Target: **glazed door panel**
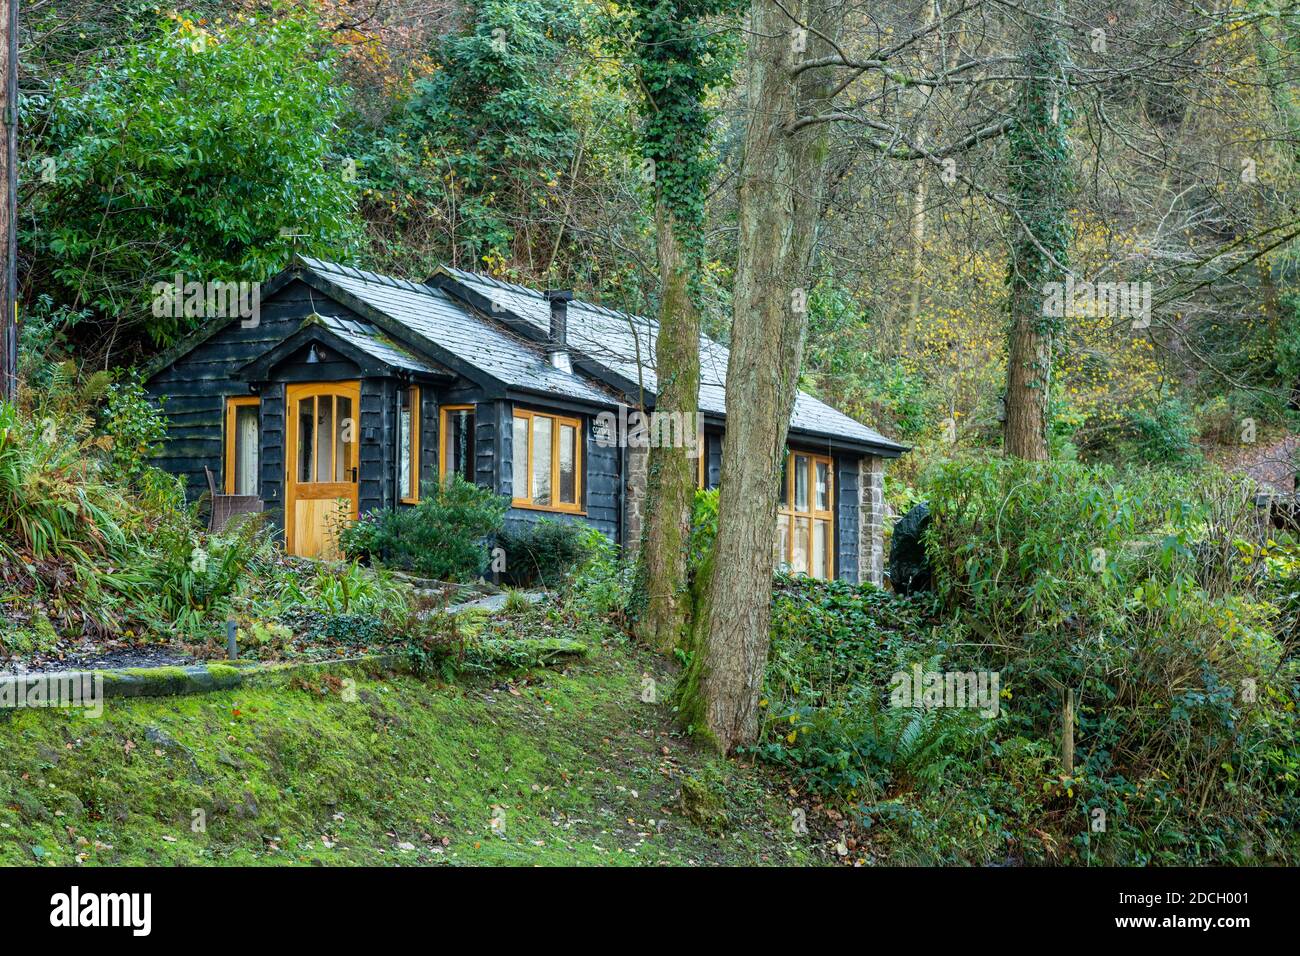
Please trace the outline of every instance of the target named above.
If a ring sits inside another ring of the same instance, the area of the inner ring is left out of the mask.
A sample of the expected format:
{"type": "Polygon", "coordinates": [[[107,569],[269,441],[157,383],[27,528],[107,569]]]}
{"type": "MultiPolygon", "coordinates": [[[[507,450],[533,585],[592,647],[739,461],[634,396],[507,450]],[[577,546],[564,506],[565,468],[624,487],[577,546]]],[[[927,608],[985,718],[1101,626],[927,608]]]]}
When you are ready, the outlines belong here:
{"type": "Polygon", "coordinates": [[[288,552],[300,556],[333,559],[340,557],[337,533],[358,517],[358,451],[357,438],[360,395],[359,381],[299,384],[286,386],[286,480],[285,539],[288,552]]]}

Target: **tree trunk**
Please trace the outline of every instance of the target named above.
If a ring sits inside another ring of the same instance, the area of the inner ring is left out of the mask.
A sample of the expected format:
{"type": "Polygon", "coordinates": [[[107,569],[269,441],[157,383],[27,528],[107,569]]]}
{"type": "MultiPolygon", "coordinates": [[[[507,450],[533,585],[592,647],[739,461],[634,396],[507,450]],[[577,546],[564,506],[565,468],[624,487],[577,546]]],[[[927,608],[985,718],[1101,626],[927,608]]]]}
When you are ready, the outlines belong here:
{"type": "Polygon", "coordinates": [[[1007,456],[1031,460],[1047,460],[1049,456],[1047,437],[1048,405],[1052,356],[1052,335],[1040,328],[1043,319],[1035,313],[1041,309],[1041,296],[1029,283],[1019,284],[1013,278],[1010,303],[1012,324],[1009,338],[1004,433],[1004,451],[1007,456]]]}
{"type": "MultiPolygon", "coordinates": [[[[907,320],[909,335],[919,316],[922,288],[925,283],[924,260],[926,232],[927,172],[924,160],[916,162],[916,179],[913,189],[911,221],[910,227],[911,261],[910,277],[911,289],[907,320]]],[[[896,350],[901,352],[902,340],[901,336],[896,350]]]]}
{"type": "Polygon", "coordinates": [[[0,84],[0,107],[3,111],[5,139],[0,155],[0,185],[4,194],[0,201],[0,242],[4,256],[4,274],[0,282],[0,400],[15,401],[17,391],[17,325],[16,318],[17,296],[16,268],[17,250],[16,205],[16,135],[19,99],[17,59],[17,16],[18,0],[0,0],[0,84]]]}
{"type": "Polygon", "coordinates": [[[1021,81],[1015,125],[1009,134],[1008,179],[1014,202],[1009,283],[1009,335],[1005,405],[1004,454],[1034,461],[1048,459],[1048,417],[1054,344],[1061,330],[1068,303],[1054,316],[1046,306],[1047,282],[1064,282],[1070,235],[1068,204],[1071,186],[1071,152],[1068,138],[1069,110],[1066,76],[1067,51],[1062,38],[1063,12],[1061,0],[1038,0],[1027,19],[1028,46],[1022,57],[1022,68],[1029,78],[1021,81]]]}
{"type": "MultiPolygon", "coordinates": [[[[913,187],[910,229],[911,264],[910,273],[910,298],[907,316],[906,335],[911,336],[919,316],[921,297],[925,283],[924,262],[926,231],[926,217],[929,165],[928,161],[922,159],[915,162],[916,179],[913,187]]],[[[915,110],[920,119],[917,135],[917,144],[923,147],[927,140],[927,127],[924,114],[928,97],[925,91],[918,87],[906,91],[911,109],[915,110]]],[[[937,12],[935,3],[927,0],[924,19],[921,27],[922,31],[928,30],[934,21],[937,12]]],[[[927,66],[926,48],[923,42],[918,47],[918,53],[923,69],[927,66]]],[[[901,355],[904,337],[899,335],[895,348],[895,357],[901,355]]]]}
{"type": "MultiPolygon", "coordinates": [[[[662,650],[671,652],[684,638],[690,607],[687,591],[687,540],[698,466],[688,447],[658,447],[649,449],[644,533],[639,552],[641,586],[644,590],[644,608],[635,626],[640,639],[662,650]]],[[[681,415],[684,430],[695,430],[700,378],[700,317],[691,293],[691,274],[675,219],[662,200],[656,204],[657,243],[662,290],[655,360],[658,384],[655,411],[681,415]]]]}
{"type": "Polygon", "coordinates": [[[1074,757],[1075,749],[1074,740],[1075,708],[1072,688],[1066,688],[1063,693],[1061,758],[1063,770],[1066,775],[1072,777],[1074,773],[1074,757]]]}
{"type": "Polygon", "coordinates": [[[752,0],[750,19],[747,94],[748,120],[738,206],[739,238],[726,402],[727,434],[721,481],[718,528],[708,583],[702,593],[693,634],[691,663],[678,689],[682,718],[723,753],[756,740],[759,726],[759,701],[768,649],[777,495],[789,419],[794,401],[807,323],[806,286],[828,164],[829,123],[791,129],[796,117],[816,113],[829,93],[830,70],[791,71],[801,57],[814,58],[830,52],[823,38],[839,35],[843,8],[832,0],[807,0],[780,6],[776,0],[752,0]],[[796,53],[795,30],[807,26],[806,53],[796,53]]]}

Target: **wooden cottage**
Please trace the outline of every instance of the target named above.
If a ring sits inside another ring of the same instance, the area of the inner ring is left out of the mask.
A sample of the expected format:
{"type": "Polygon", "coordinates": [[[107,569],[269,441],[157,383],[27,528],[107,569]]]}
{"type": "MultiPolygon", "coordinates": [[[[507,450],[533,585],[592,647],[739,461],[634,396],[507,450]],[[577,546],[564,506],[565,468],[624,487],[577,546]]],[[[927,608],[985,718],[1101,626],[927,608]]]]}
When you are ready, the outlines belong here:
{"type": "MultiPolygon", "coordinates": [[[[311,557],[330,553],[338,508],[350,519],[374,509],[411,506],[428,483],[454,473],[511,498],[508,523],[547,517],[589,523],[626,548],[639,542],[648,450],[651,441],[682,440],[699,451],[701,487],[716,486],[724,443],[726,348],[702,338],[701,421],[661,422],[653,415],[655,323],[578,300],[568,292],[540,291],[445,266],[422,284],[297,256],[286,269],[262,286],[255,316],[215,319],[149,366],[148,389],[162,404],[171,428],[158,465],[185,478],[193,494],[206,490],[210,473],[218,493],[258,500],[290,552],[311,557]]],[[[814,576],[880,582],[883,562],[883,463],[906,449],[806,394],[799,393],[791,420],[786,474],[774,544],[777,562],[814,576]]]]}

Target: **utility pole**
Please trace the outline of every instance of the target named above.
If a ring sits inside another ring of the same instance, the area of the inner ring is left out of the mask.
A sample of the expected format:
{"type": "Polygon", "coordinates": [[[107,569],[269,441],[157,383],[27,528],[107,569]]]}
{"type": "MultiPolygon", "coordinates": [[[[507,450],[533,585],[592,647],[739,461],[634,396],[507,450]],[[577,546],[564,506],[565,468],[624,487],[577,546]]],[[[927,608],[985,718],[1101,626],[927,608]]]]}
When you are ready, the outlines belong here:
{"type": "Polygon", "coordinates": [[[0,96],[0,116],[5,132],[4,148],[0,155],[0,187],[4,193],[0,208],[0,241],[5,255],[3,280],[0,284],[0,400],[13,401],[17,396],[17,249],[16,208],[17,164],[16,135],[18,120],[18,0],[0,0],[0,82],[4,83],[0,96]]]}

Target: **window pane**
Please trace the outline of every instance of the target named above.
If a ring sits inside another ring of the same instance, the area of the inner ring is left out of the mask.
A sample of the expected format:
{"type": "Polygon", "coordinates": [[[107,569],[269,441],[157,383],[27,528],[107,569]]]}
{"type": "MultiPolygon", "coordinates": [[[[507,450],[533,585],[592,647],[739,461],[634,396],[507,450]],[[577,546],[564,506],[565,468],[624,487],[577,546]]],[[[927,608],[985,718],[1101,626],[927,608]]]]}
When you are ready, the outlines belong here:
{"type": "Polygon", "coordinates": [[[234,472],[233,493],[239,495],[256,495],[260,447],[259,436],[259,405],[242,404],[235,408],[234,443],[234,472]]]}
{"type": "Polygon", "coordinates": [[[317,457],[316,480],[323,482],[331,481],[333,475],[334,429],[334,396],[320,396],[317,400],[317,422],[316,435],[317,457]]]}
{"type": "Polygon", "coordinates": [[[315,397],[310,397],[299,401],[298,422],[298,481],[303,482],[310,482],[314,479],[312,471],[315,413],[315,397]]]}
{"type": "Polygon", "coordinates": [[[399,409],[398,426],[398,453],[399,487],[400,496],[404,498],[414,497],[411,485],[412,480],[411,469],[411,443],[412,439],[411,424],[411,410],[409,404],[409,393],[403,391],[399,409]]]}
{"type": "Polygon", "coordinates": [[[790,537],[790,516],[786,514],[779,514],[775,548],[775,562],[778,569],[788,566],[790,537]]]}
{"type": "Polygon", "coordinates": [[[812,577],[823,578],[828,578],[830,574],[828,567],[830,523],[824,520],[815,520],[813,528],[813,541],[811,571],[812,577]]]}
{"type": "Polygon", "coordinates": [[[473,482],[475,478],[476,466],[476,415],[474,411],[465,411],[461,413],[461,421],[458,466],[458,473],[468,481],[473,482]]]}
{"type": "Polygon", "coordinates": [[[551,475],[552,445],[552,419],[541,416],[533,416],[533,437],[532,452],[533,456],[532,477],[532,503],[543,506],[549,506],[552,502],[551,475]]]}
{"type": "Polygon", "coordinates": [[[468,481],[474,481],[474,431],[475,413],[470,410],[454,410],[447,413],[447,425],[448,433],[445,438],[448,460],[446,464],[446,471],[448,475],[456,474],[468,481]]]}
{"type": "Polygon", "coordinates": [[[808,511],[808,476],[809,460],[806,456],[796,455],[794,469],[794,510],[804,512],[808,511]]]}
{"type": "Polygon", "coordinates": [[[560,428],[559,469],[559,502],[566,504],[576,504],[576,431],[573,426],[562,424],[560,428]]]}
{"type": "Polygon", "coordinates": [[[529,496],[528,491],[528,463],[529,419],[516,417],[513,420],[512,472],[513,490],[513,498],[521,500],[527,500],[529,496]]]}
{"type": "Polygon", "coordinates": [[[830,497],[829,479],[830,475],[828,463],[818,460],[815,464],[815,476],[816,482],[815,493],[816,509],[822,511],[830,511],[830,497]]]}
{"type": "Polygon", "coordinates": [[[409,496],[413,499],[418,499],[420,491],[420,437],[421,427],[420,391],[418,387],[413,386],[406,390],[407,405],[410,410],[410,440],[410,449],[407,456],[409,476],[409,496]]]}
{"type": "Polygon", "coordinates": [[[353,417],[352,400],[348,397],[337,397],[337,417],[335,433],[335,476],[333,480],[337,482],[353,481],[351,471],[353,467],[352,456],[355,423],[353,417]]]}
{"type": "Polygon", "coordinates": [[[789,485],[789,456],[787,456],[782,465],[782,472],[779,493],[779,503],[783,506],[788,506],[788,501],[789,495],[788,491],[789,485]]]}
{"type": "Polygon", "coordinates": [[[809,519],[802,517],[795,518],[792,556],[790,564],[792,573],[808,573],[809,567],[808,559],[809,533],[809,519]]]}

